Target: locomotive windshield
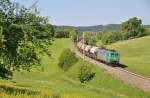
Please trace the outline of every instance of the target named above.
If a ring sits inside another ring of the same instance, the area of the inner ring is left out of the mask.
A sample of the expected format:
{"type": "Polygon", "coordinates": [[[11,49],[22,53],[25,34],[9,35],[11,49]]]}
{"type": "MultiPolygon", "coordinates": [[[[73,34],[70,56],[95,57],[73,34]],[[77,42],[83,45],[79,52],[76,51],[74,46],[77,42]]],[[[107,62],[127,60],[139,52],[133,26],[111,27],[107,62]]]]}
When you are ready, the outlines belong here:
{"type": "Polygon", "coordinates": [[[118,53],[117,52],[113,52],[112,51],[111,56],[118,56],[118,53]]]}

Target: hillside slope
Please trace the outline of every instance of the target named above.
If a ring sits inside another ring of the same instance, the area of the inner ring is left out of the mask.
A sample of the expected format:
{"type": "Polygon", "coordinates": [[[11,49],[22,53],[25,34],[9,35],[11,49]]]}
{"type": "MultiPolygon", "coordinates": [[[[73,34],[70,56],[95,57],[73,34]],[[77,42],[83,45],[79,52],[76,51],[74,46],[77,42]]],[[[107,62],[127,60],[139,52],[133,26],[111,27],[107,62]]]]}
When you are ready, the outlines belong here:
{"type": "Polygon", "coordinates": [[[148,77],[150,77],[150,36],[145,36],[145,37],[133,39],[131,40],[121,41],[113,44],[107,47],[113,49],[114,49],[120,52],[121,56],[121,64],[127,65],[127,69],[136,73],[138,73],[144,75],[148,77]]]}
{"type": "MultiPolygon", "coordinates": [[[[78,32],[84,32],[88,31],[96,33],[96,32],[103,31],[109,31],[107,32],[111,31],[109,32],[114,31],[115,31],[119,29],[121,25],[119,24],[108,24],[106,25],[101,25],[87,26],[58,26],[54,25],[54,28],[57,29],[59,28],[62,29],[74,28],[78,30],[80,31],[78,32]]],[[[143,25],[144,28],[150,28],[150,25],[143,25]]]]}
{"type": "Polygon", "coordinates": [[[84,32],[88,31],[96,33],[96,32],[103,31],[114,31],[120,28],[118,27],[121,25],[117,24],[110,24],[106,25],[102,25],[88,26],[76,26],[78,27],[72,26],[58,26],[54,25],[55,30],[56,29],[60,28],[61,29],[74,28],[78,30],[80,32],[84,32]]]}
{"type": "Polygon", "coordinates": [[[136,88],[124,84],[123,82],[116,79],[112,76],[108,74],[103,70],[91,64],[86,63],[88,62],[84,62],[81,60],[79,60],[78,63],[73,66],[69,71],[65,72],[62,71],[58,66],[58,59],[63,49],[69,48],[73,47],[73,43],[72,45],[70,39],[55,39],[55,40],[50,47],[50,50],[52,55],[49,59],[47,55],[43,55],[42,64],[44,68],[44,70],[42,71],[37,69],[33,69],[32,72],[25,72],[27,71],[21,72],[15,72],[13,79],[14,80],[1,80],[0,78],[0,82],[18,87],[24,87],[26,88],[38,90],[46,92],[51,95],[53,95],[53,97],[51,98],[150,98],[150,94],[142,91],[136,88]],[[84,64],[85,64],[91,67],[92,69],[96,74],[95,78],[93,80],[86,84],[81,84],[78,79],[78,73],[80,69],[80,67],[84,64]]]}

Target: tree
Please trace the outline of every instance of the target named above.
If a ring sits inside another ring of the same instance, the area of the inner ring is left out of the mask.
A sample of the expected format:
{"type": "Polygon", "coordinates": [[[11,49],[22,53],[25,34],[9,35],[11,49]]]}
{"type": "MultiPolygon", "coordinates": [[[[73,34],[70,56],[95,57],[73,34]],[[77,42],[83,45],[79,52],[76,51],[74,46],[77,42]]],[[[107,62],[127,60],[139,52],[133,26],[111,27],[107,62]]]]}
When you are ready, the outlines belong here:
{"type": "Polygon", "coordinates": [[[104,32],[97,32],[96,34],[96,38],[99,40],[101,40],[102,36],[103,36],[104,32]]]}
{"type": "Polygon", "coordinates": [[[72,40],[74,43],[77,39],[78,34],[78,30],[74,29],[71,29],[69,34],[71,39],[72,39],[72,40]]]}
{"type": "Polygon", "coordinates": [[[89,44],[90,41],[91,43],[92,45],[93,43],[92,42],[94,42],[93,37],[94,39],[93,33],[91,32],[83,32],[82,37],[82,39],[84,35],[84,42],[85,44],[89,44]]]}
{"type": "Polygon", "coordinates": [[[46,24],[44,25],[38,24],[34,32],[36,37],[40,39],[49,39],[50,38],[51,39],[54,35],[54,31],[55,33],[53,26],[50,24],[46,24]]]}
{"type": "Polygon", "coordinates": [[[102,43],[105,44],[110,44],[115,42],[119,40],[122,40],[122,32],[108,32],[104,33],[101,39],[102,43]]]}
{"type": "Polygon", "coordinates": [[[30,70],[32,66],[36,66],[41,64],[41,59],[40,55],[41,53],[45,53],[50,56],[50,53],[48,48],[51,43],[51,39],[52,39],[54,35],[54,30],[52,26],[48,23],[48,19],[49,18],[40,16],[38,11],[30,8],[26,8],[22,6],[19,5],[19,3],[16,3],[9,0],[1,0],[0,3],[0,47],[0,68],[3,68],[11,72],[15,70],[25,70],[30,71],[30,70]]]}
{"type": "Polygon", "coordinates": [[[93,36],[92,32],[84,32],[84,38],[87,40],[92,38],[93,36]]]}
{"type": "Polygon", "coordinates": [[[128,33],[127,37],[130,38],[140,36],[142,35],[143,29],[141,25],[142,24],[142,20],[139,19],[135,17],[131,18],[127,21],[122,23],[121,27],[122,31],[123,31],[128,33]]]}
{"type": "Polygon", "coordinates": [[[104,35],[103,35],[102,39],[102,43],[105,44],[109,44],[115,42],[115,38],[114,40],[113,35],[112,33],[108,33],[104,35]]]}
{"type": "Polygon", "coordinates": [[[96,46],[97,41],[96,38],[92,38],[88,40],[88,45],[96,46]]]}
{"type": "Polygon", "coordinates": [[[148,30],[143,28],[142,25],[142,20],[139,19],[135,17],[134,17],[132,18],[131,18],[127,21],[122,23],[121,25],[121,29],[113,32],[98,32],[96,35],[97,39],[100,40],[101,40],[102,44],[107,45],[105,44],[110,44],[120,40],[125,40],[133,38],[141,37],[149,34],[147,33],[149,32],[148,30]]]}
{"type": "Polygon", "coordinates": [[[55,37],[58,38],[69,38],[70,29],[57,29],[55,33],[55,37]]]}

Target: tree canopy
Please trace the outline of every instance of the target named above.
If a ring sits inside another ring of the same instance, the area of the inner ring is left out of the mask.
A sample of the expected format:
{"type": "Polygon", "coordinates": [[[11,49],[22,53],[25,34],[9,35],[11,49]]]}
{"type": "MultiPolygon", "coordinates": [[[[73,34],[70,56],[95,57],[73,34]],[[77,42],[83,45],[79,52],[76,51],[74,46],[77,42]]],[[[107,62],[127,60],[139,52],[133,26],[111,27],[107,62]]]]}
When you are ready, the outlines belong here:
{"type": "Polygon", "coordinates": [[[91,32],[84,32],[84,38],[87,39],[91,39],[93,37],[93,33],[91,32]]]}
{"type": "Polygon", "coordinates": [[[64,29],[60,28],[62,29],[56,29],[55,36],[57,38],[70,38],[74,41],[75,41],[77,36],[78,32],[77,30],[72,28],[73,29],[64,29]]]}
{"type": "Polygon", "coordinates": [[[138,36],[142,36],[143,30],[142,25],[141,27],[142,23],[142,20],[135,17],[131,18],[127,21],[122,23],[121,27],[122,31],[128,32],[128,38],[138,36]]]}
{"type": "Polygon", "coordinates": [[[30,71],[31,67],[35,65],[40,65],[40,63],[41,59],[39,54],[42,53],[47,53],[50,57],[50,54],[48,50],[48,46],[52,43],[49,41],[53,38],[54,34],[54,30],[52,25],[48,23],[48,18],[46,17],[42,17],[39,13],[36,7],[32,8],[27,8],[23,6],[22,6],[18,3],[13,2],[10,0],[1,0],[0,3],[0,69],[1,67],[3,68],[10,71],[17,70],[26,70],[30,71]]]}
{"type": "Polygon", "coordinates": [[[96,37],[99,41],[100,39],[102,43],[105,44],[110,44],[120,40],[125,40],[135,38],[144,36],[149,35],[150,35],[148,28],[144,28],[142,25],[142,20],[135,17],[133,17],[126,21],[121,24],[121,29],[116,31],[110,32],[98,32],[96,35],[96,37]]]}
{"type": "Polygon", "coordinates": [[[74,29],[71,29],[70,33],[69,34],[69,35],[73,42],[76,42],[77,40],[78,34],[79,34],[78,30],[74,29]]]}

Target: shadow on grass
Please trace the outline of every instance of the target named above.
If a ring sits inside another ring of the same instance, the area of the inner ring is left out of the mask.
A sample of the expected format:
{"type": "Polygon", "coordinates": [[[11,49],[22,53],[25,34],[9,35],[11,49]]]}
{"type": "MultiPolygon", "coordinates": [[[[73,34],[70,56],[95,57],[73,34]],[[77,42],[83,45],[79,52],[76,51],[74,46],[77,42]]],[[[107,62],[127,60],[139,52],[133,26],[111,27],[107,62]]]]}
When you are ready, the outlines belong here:
{"type": "Polygon", "coordinates": [[[12,79],[12,77],[13,73],[5,68],[6,67],[0,66],[0,78],[5,79],[12,79]]]}
{"type": "Polygon", "coordinates": [[[27,88],[20,88],[12,86],[2,85],[0,85],[0,92],[2,92],[6,93],[10,95],[24,94],[31,95],[37,95],[41,92],[37,91],[31,90],[27,88]]]}
{"type": "Polygon", "coordinates": [[[23,87],[33,87],[31,85],[27,85],[17,84],[14,86],[23,87]]]}
{"type": "Polygon", "coordinates": [[[117,67],[124,68],[129,67],[127,65],[123,64],[118,64],[117,67]]]}

